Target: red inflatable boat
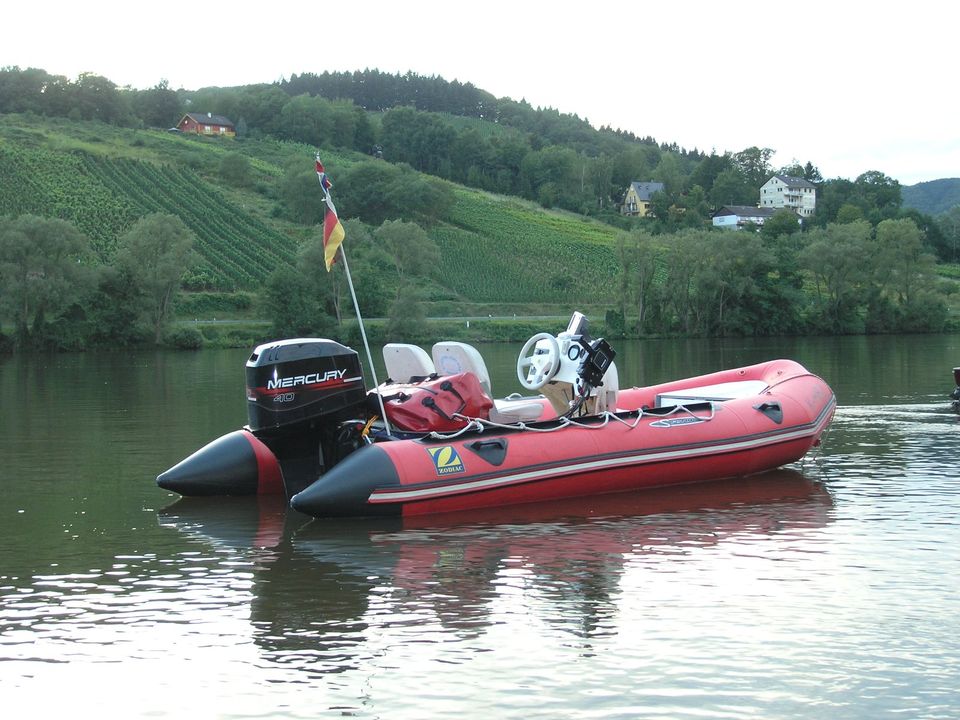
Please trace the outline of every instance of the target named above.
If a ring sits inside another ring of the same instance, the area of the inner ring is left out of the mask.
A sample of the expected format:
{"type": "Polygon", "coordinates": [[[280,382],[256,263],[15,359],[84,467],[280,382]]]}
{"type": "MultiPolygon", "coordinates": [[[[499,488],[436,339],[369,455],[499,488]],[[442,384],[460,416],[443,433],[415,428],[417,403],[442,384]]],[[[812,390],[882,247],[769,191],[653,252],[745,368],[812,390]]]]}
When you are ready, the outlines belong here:
{"type": "Polygon", "coordinates": [[[792,360],[777,360],[644,388],[619,389],[613,349],[602,340],[589,340],[584,317],[576,313],[565,333],[534,335],[523,348],[517,363],[518,378],[524,387],[542,393],[535,397],[494,400],[489,396],[489,376],[478,351],[460,343],[437,343],[431,356],[416,346],[390,344],[383,349],[390,380],[367,394],[355,352],[329,340],[287,340],[258,347],[247,364],[248,427],[218,439],[157,478],[159,486],[187,495],[288,493],[293,509],[314,516],[420,515],[564,499],[755,474],[799,460],[817,443],[833,417],[836,399],[826,383],[792,360]]]}

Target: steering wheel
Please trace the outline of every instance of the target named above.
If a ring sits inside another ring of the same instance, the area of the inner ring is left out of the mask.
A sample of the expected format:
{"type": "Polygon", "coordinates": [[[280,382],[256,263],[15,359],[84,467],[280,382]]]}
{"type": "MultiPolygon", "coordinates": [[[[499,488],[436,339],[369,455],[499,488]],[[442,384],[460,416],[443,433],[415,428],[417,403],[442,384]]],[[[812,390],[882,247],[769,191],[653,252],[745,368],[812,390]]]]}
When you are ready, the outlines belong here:
{"type": "Polygon", "coordinates": [[[529,390],[537,390],[544,386],[559,370],[560,360],[560,351],[558,342],[552,334],[543,332],[530,337],[526,342],[520,352],[517,362],[517,373],[518,379],[522,386],[529,390]],[[528,355],[542,339],[549,341],[549,347],[547,353],[528,355]]]}

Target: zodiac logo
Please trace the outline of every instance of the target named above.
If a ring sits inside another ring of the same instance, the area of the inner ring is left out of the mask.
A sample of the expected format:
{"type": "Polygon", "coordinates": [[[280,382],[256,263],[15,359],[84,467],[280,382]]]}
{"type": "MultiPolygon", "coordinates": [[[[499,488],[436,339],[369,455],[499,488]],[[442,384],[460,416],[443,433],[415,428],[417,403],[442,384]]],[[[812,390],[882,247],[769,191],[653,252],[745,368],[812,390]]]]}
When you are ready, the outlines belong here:
{"type": "Polygon", "coordinates": [[[438,475],[443,475],[464,472],[465,468],[459,455],[453,446],[444,446],[433,448],[426,448],[433,461],[438,475]]]}

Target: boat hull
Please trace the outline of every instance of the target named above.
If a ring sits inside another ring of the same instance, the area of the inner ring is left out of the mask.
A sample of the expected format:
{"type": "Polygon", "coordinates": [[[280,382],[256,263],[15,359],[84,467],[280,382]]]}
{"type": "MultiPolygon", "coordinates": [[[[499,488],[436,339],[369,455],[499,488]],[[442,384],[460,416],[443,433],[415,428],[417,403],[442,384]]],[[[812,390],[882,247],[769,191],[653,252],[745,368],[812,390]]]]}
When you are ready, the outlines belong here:
{"type": "Polygon", "coordinates": [[[385,442],[360,449],[291,499],[296,510],[318,517],[399,514],[412,516],[557,500],[755,474],[793,462],[804,456],[818,441],[834,415],[835,399],[827,384],[793,361],[781,360],[655,386],[622,390],[617,405],[627,411],[570,424],[538,424],[533,428],[491,430],[436,438],[385,442]],[[690,401],[652,411],[669,396],[683,397],[687,389],[739,385],[755,383],[764,388],[760,393],[713,403],[690,401]]]}

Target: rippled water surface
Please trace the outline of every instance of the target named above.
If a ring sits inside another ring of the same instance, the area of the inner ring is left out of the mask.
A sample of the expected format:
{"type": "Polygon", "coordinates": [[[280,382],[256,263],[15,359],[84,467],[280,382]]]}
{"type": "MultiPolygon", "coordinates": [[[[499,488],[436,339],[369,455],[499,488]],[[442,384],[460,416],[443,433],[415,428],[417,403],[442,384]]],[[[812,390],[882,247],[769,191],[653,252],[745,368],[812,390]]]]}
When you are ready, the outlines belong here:
{"type": "MultiPolygon", "coordinates": [[[[0,696],[6,717],[425,718],[960,718],[960,507],[957,475],[958,417],[949,411],[950,367],[960,364],[960,337],[937,337],[625,344],[618,359],[622,383],[643,384],[781,356],[798,359],[833,385],[840,405],[823,447],[801,464],[756,477],[568,503],[415,521],[311,521],[275,503],[247,499],[179,500],[155,487],[155,475],[208,440],[243,424],[243,351],[188,354],[90,355],[0,359],[0,519],[0,696]]],[[[516,346],[483,348],[501,393],[509,392],[516,346]]]]}

